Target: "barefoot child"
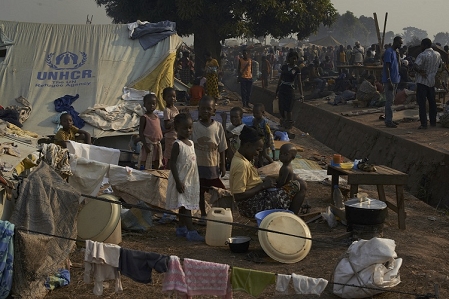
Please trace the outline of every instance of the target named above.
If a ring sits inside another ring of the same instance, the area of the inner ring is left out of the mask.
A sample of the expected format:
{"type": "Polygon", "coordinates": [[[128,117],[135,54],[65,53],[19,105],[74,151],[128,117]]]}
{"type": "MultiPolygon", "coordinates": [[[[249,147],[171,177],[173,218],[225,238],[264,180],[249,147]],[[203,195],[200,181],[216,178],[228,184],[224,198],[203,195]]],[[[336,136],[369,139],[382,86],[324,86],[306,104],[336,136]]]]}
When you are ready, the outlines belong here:
{"type": "Polygon", "coordinates": [[[253,107],[253,115],[254,117],[253,122],[253,126],[258,132],[258,133],[263,135],[264,146],[263,150],[259,153],[259,157],[257,159],[256,167],[260,167],[264,166],[264,158],[271,164],[275,158],[275,152],[274,139],[269,126],[268,121],[264,116],[265,110],[264,105],[260,103],[256,103],[253,107]],[[271,149],[273,157],[272,159],[267,152],[271,149]]]}
{"type": "Polygon", "coordinates": [[[62,127],[55,135],[54,139],[56,144],[66,149],[66,142],[69,141],[82,140],[87,144],[91,144],[91,137],[89,133],[83,130],[79,129],[73,125],[73,120],[71,114],[65,113],[60,116],[60,124],[62,127]],[[75,135],[78,134],[78,136],[75,135]]]}
{"type": "Polygon", "coordinates": [[[177,115],[174,119],[174,127],[177,133],[177,140],[173,143],[170,161],[170,173],[168,183],[166,201],[166,209],[172,210],[179,209],[179,225],[176,229],[176,235],[185,237],[190,241],[204,241],[204,237],[200,236],[193,226],[191,216],[191,209],[199,209],[199,196],[200,190],[199,183],[198,168],[196,162],[196,158],[194,144],[189,138],[192,132],[193,121],[190,115],[182,113],[177,115]]]}
{"type": "Polygon", "coordinates": [[[205,199],[205,193],[212,186],[219,188],[226,189],[219,177],[226,175],[225,158],[225,150],[227,149],[226,138],[224,130],[220,123],[212,119],[212,116],[215,115],[215,101],[213,97],[209,96],[205,96],[200,100],[199,107],[199,120],[193,124],[193,128],[192,139],[195,145],[195,149],[200,180],[200,202],[199,202],[202,218],[206,218],[205,199]]]}
{"type": "Polygon", "coordinates": [[[179,114],[178,110],[174,104],[176,101],[176,93],[175,89],[171,87],[168,87],[163,90],[163,98],[166,103],[166,106],[163,112],[164,118],[165,135],[164,133],[165,141],[164,159],[166,164],[166,169],[170,169],[169,161],[170,159],[172,146],[176,139],[177,135],[173,125],[174,120],[175,116],[179,114]]]}
{"type": "Polygon", "coordinates": [[[225,128],[225,133],[227,141],[228,148],[226,151],[226,165],[230,166],[234,154],[238,149],[240,145],[240,140],[239,136],[242,129],[244,125],[242,122],[243,112],[242,108],[238,107],[233,107],[230,111],[230,120],[231,124],[227,125],[227,112],[221,112],[222,124],[223,128],[225,128]]]}
{"type": "Polygon", "coordinates": [[[149,94],[144,96],[144,106],[146,110],[145,114],[140,118],[139,135],[143,144],[139,158],[140,168],[143,169],[159,169],[162,165],[162,152],[161,141],[163,136],[159,118],[153,113],[156,108],[157,99],[155,94],[149,94]]]}

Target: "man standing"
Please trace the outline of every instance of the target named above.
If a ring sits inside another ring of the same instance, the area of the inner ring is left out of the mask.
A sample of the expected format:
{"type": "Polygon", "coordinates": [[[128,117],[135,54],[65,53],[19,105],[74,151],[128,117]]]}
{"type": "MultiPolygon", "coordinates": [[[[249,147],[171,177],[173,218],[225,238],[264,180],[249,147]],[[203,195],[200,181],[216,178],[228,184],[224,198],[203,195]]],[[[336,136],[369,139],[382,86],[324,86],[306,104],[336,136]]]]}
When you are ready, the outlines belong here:
{"type": "Polygon", "coordinates": [[[384,86],[385,97],[386,101],[385,106],[385,121],[386,127],[391,128],[397,128],[397,123],[392,121],[393,115],[392,106],[396,91],[398,83],[400,82],[399,67],[399,62],[397,49],[401,47],[403,43],[402,37],[396,36],[393,41],[393,45],[385,50],[383,57],[383,61],[382,82],[384,86]]]}
{"type": "Polygon", "coordinates": [[[356,43],[355,41],[355,46],[353,49],[354,61],[354,65],[363,65],[364,58],[365,54],[365,50],[364,49],[361,45],[359,41],[357,41],[356,43]]]}
{"type": "Polygon", "coordinates": [[[432,43],[430,39],[426,38],[421,41],[421,48],[423,52],[419,54],[415,61],[414,68],[417,73],[416,75],[417,91],[417,100],[419,107],[419,116],[421,124],[417,129],[427,129],[426,99],[429,101],[429,116],[430,126],[436,126],[436,120],[437,110],[435,96],[435,76],[442,62],[440,54],[432,49],[432,43]]]}
{"type": "Polygon", "coordinates": [[[239,73],[239,79],[241,87],[241,95],[243,107],[250,108],[249,105],[252,87],[252,60],[248,56],[247,50],[242,51],[243,57],[239,59],[238,67],[239,73]]]}

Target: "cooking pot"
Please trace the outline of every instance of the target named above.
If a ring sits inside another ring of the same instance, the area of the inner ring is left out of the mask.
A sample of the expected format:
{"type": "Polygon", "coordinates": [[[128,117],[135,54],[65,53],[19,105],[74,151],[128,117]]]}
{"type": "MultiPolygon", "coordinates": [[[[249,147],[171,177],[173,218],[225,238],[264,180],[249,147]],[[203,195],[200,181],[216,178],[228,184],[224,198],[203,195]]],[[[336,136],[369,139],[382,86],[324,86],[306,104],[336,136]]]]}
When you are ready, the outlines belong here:
{"type": "Polygon", "coordinates": [[[246,236],[235,236],[237,237],[232,237],[227,239],[227,241],[225,241],[225,245],[229,245],[230,250],[235,253],[243,253],[248,251],[249,246],[251,238],[246,236]]]}
{"type": "Polygon", "coordinates": [[[358,198],[354,198],[349,200],[345,202],[345,207],[346,219],[349,225],[351,224],[368,225],[374,225],[383,224],[386,218],[387,214],[387,206],[385,202],[376,199],[372,199],[366,198],[364,201],[358,198]]]}

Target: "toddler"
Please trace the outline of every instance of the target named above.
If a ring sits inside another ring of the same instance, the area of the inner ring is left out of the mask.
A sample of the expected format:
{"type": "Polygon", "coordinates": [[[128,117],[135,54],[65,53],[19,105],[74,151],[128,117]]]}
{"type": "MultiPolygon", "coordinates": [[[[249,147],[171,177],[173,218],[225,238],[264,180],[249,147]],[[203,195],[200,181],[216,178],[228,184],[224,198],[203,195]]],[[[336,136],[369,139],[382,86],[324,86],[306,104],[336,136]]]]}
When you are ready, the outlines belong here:
{"type": "Polygon", "coordinates": [[[173,125],[177,133],[177,138],[172,147],[170,162],[170,173],[168,181],[166,200],[166,209],[172,210],[179,209],[179,225],[176,229],[176,236],[186,237],[190,241],[204,241],[204,237],[200,236],[196,230],[194,230],[191,217],[191,209],[197,210],[199,206],[199,195],[200,191],[198,169],[196,162],[196,158],[194,144],[189,138],[192,132],[192,127],[193,123],[191,115],[182,113],[175,116],[173,125]]]}
{"type": "Polygon", "coordinates": [[[166,164],[166,169],[169,169],[169,161],[170,159],[172,146],[176,139],[177,135],[173,125],[175,116],[179,114],[178,110],[174,104],[176,101],[176,93],[175,89],[171,87],[168,87],[163,90],[163,98],[166,103],[166,106],[163,112],[164,118],[165,135],[164,133],[165,141],[164,159],[166,164]]]}
{"type": "Polygon", "coordinates": [[[239,136],[244,126],[242,122],[243,113],[243,109],[239,107],[233,107],[230,111],[230,123],[231,124],[227,125],[227,112],[221,112],[222,124],[223,128],[226,128],[225,132],[228,148],[226,151],[226,165],[229,166],[235,153],[240,147],[240,140],[239,136]]]}
{"type": "Polygon", "coordinates": [[[260,103],[256,103],[253,107],[253,115],[254,117],[253,122],[253,126],[259,134],[263,135],[264,147],[262,151],[260,152],[256,162],[256,167],[260,167],[264,166],[264,158],[271,164],[275,158],[275,152],[274,139],[269,126],[268,120],[264,117],[265,109],[264,105],[260,103]],[[267,152],[271,149],[273,157],[272,159],[267,152]]]}
{"type": "Polygon", "coordinates": [[[139,135],[142,143],[142,147],[139,158],[140,168],[141,170],[146,169],[159,169],[162,165],[162,150],[161,141],[163,136],[160,121],[157,115],[153,114],[156,108],[157,99],[154,93],[146,94],[143,100],[144,102],[145,114],[140,118],[139,135]]]}
{"type": "Polygon", "coordinates": [[[219,188],[226,189],[219,177],[226,175],[225,154],[225,150],[227,149],[226,138],[224,130],[220,123],[212,119],[212,116],[215,115],[215,98],[208,96],[204,96],[199,103],[199,120],[193,124],[193,129],[192,138],[194,143],[200,180],[200,201],[199,203],[202,217],[204,220],[206,216],[205,201],[205,193],[212,186],[219,188]]]}
{"type": "Polygon", "coordinates": [[[55,135],[54,139],[56,144],[66,149],[66,142],[72,140],[70,141],[81,140],[87,144],[91,144],[91,137],[89,133],[83,130],[79,129],[73,125],[73,120],[71,114],[65,113],[60,116],[60,124],[62,127],[55,135]]]}
{"type": "Polygon", "coordinates": [[[195,79],[194,84],[189,90],[189,94],[190,98],[189,102],[189,106],[196,106],[198,105],[200,100],[205,94],[205,90],[200,84],[200,82],[201,78],[199,77],[195,79]]]}
{"type": "Polygon", "coordinates": [[[276,187],[284,190],[286,194],[293,197],[297,194],[303,193],[305,196],[306,183],[302,180],[293,171],[291,163],[295,158],[297,154],[297,150],[295,146],[291,143],[287,143],[281,146],[279,156],[279,160],[283,163],[281,168],[279,172],[279,176],[276,183],[276,187]]]}

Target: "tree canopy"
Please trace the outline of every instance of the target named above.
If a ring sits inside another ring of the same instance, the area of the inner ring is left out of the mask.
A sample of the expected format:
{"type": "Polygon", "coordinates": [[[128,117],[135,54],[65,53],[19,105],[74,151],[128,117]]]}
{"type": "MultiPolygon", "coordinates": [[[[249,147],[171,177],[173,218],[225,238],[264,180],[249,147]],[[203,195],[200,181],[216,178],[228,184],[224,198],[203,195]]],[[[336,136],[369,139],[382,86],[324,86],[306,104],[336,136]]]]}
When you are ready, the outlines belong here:
{"type": "Polygon", "coordinates": [[[182,36],[194,34],[194,45],[197,65],[202,66],[202,58],[205,51],[210,51],[213,57],[218,58],[221,48],[220,42],[228,38],[245,36],[249,37],[270,35],[276,38],[284,37],[295,33],[301,39],[307,37],[318,29],[321,23],[329,27],[338,15],[330,0],[198,0],[94,0],[98,5],[105,6],[107,15],[112,18],[114,23],[126,23],[133,22],[139,19],[154,22],[165,20],[176,21],[178,34],[182,36]]]}

